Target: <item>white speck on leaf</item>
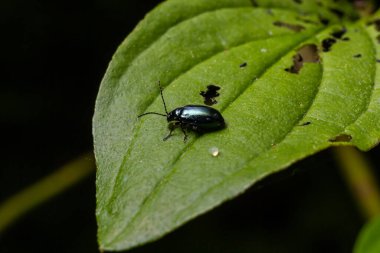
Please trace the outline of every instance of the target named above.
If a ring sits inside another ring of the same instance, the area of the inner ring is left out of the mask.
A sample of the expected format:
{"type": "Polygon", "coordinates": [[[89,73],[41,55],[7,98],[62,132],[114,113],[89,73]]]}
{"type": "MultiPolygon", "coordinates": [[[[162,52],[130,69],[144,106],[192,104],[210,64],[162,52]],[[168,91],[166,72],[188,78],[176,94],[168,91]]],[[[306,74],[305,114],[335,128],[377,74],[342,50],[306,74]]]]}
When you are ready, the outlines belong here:
{"type": "Polygon", "coordinates": [[[209,150],[210,154],[214,157],[217,157],[219,154],[220,153],[218,148],[216,147],[211,147],[209,150]]]}

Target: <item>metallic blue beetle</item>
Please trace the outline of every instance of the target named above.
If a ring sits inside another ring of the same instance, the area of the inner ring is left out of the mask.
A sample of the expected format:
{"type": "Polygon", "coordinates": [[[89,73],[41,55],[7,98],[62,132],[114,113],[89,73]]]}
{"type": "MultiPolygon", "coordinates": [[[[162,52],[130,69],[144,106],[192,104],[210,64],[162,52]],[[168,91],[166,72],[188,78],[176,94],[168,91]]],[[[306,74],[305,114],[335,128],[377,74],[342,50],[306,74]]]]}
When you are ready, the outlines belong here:
{"type": "Polygon", "coordinates": [[[138,116],[138,118],[149,114],[153,114],[162,116],[166,117],[169,124],[169,128],[170,132],[167,136],[163,138],[164,141],[171,137],[173,132],[175,128],[180,127],[184,135],[184,142],[186,142],[187,138],[186,130],[192,130],[201,133],[214,131],[219,130],[225,127],[225,122],[220,112],[213,108],[207,106],[199,105],[188,105],[181,107],[175,109],[168,113],[165,101],[163,95],[162,88],[159,81],[158,83],[163,103],[166,114],[163,114],[155,112],[150,112],[144,113],[138,116]]]}

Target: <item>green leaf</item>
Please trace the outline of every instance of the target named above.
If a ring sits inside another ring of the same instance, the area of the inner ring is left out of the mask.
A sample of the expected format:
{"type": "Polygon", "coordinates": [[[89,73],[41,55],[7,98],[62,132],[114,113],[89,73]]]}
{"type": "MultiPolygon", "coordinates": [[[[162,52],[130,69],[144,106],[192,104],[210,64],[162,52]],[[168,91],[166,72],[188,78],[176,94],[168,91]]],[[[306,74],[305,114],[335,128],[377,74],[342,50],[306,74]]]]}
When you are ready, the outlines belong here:
{"type": "Polygon", "coordinates": [[[299,1],[197,0],[169,0],[160,5],[145,18],[119,47],[113,58],[102,82],[97,100],[93,124],[95,151],[98,166],[97,179],[97,205],[98,235],[100,247],[109,250],[123,250],[157,239],[189,220],[238,195],[263,177],[285,168],[298,160],[334,145],[355,145],[363,150],[368,150],[380,141],[380,96],[379,55],[378,32],[372,23],[348,21],[356,15],[345,2],[311,1],[299,1]],[[198,93],[211,83],[222,87],[215,108],[220,110],[228,126],[223,130],[202,135],[190,133],[186,144],[179,128],[168,141],[161,141],[168,134],[167,123],[163,117],[151,115],[137,119],[138,115],[149,111],[164,112],[157,83],[159,79],[163,87],[168,110],[188,104],[203,104],[203,99],[198,93]],[[319,61],[300,52],[306,48],[319,48],[319,61]],[[336,42],[327,47],[326,39],[334,37],[336,42]],[[211,156],[210,149],[219,149],[218,156],[211,156]],[[304,58],[300,65],[298,50],[304,58]],[[340,38],[335,34],[347,30],[340,38]],[[341,13],[346,13],[340,25],[340,19],[341,13]],[[330,26],[325,26],[328,18],[330,26]]]}
{"type": "Polygon", "coordinates": [[[376,253],[380,252],[380,217],[371,220],[361,231],[355,245],[354,249],[354,253],[376,253]]]}

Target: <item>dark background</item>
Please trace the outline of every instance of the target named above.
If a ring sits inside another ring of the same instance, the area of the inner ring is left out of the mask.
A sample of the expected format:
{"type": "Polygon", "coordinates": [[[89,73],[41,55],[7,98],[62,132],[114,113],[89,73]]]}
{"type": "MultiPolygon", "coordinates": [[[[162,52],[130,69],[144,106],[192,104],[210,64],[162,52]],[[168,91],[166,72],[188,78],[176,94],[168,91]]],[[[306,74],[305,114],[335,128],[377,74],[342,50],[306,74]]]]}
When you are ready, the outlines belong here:
{"type": "MultiPolygon", "coordinates": [[[[0,105],[1,142],[3,147],[1,154],[2,165],[0,169],[0,202],[51,172],[68,161],[92,149],[91,122],[95,100],[99,84],[113,53],[124,38],[128,35],[139,20],[156,5],[157,1],[140,0],[80,1],[0,0],[0,62],[1,66],[0,105]]],[[[293,252],[350,252],[356,236],[364,221],[361,217],[343,181],[330,151],[325,151],[296,164],[286,171],[270,177],[256,185],[245,194],[198,218],[158,241],[136,249],[130,252],[293,252]]],[[[95,210],[95,176],[93,175],[71,189],[34,210],[20,220],[4,234],[0,236],[0,252],[97,252],[95,210]]],[[[374,164],[378,164],[379,146],[367,154],[374,164]]]]}

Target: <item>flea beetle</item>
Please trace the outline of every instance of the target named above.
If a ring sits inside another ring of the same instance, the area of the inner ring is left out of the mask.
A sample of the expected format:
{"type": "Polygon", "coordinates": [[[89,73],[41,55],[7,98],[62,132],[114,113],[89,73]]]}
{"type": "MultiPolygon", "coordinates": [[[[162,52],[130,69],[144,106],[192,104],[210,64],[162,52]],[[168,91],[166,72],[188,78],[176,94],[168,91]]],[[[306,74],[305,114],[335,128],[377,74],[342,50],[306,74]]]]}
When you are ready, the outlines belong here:
{"type": "Polygon", "coordinates": [[[139,118],[146,115],[151,114],[162,116],[166,117],[169,124],[169,134],[162,139],[165,141],[171,136],[175,128],[180,127],[184,135],[184,143],[187,139],[187,135],[186,130],[192,130],[201,133],[214,131],[219,130],[225,127],[225,122],[220,112],[213,108],[207,106],[199,105],[188,105],[181,107],[179,107],[169,112],[167,110],[166,104],[164,99],[163,94],[162,88],[159,81],[158,83],[163,104],[164,108],[166,114],[159,113],[155,112],[147,112],[140,115],[137,117],[139,118]]]}

